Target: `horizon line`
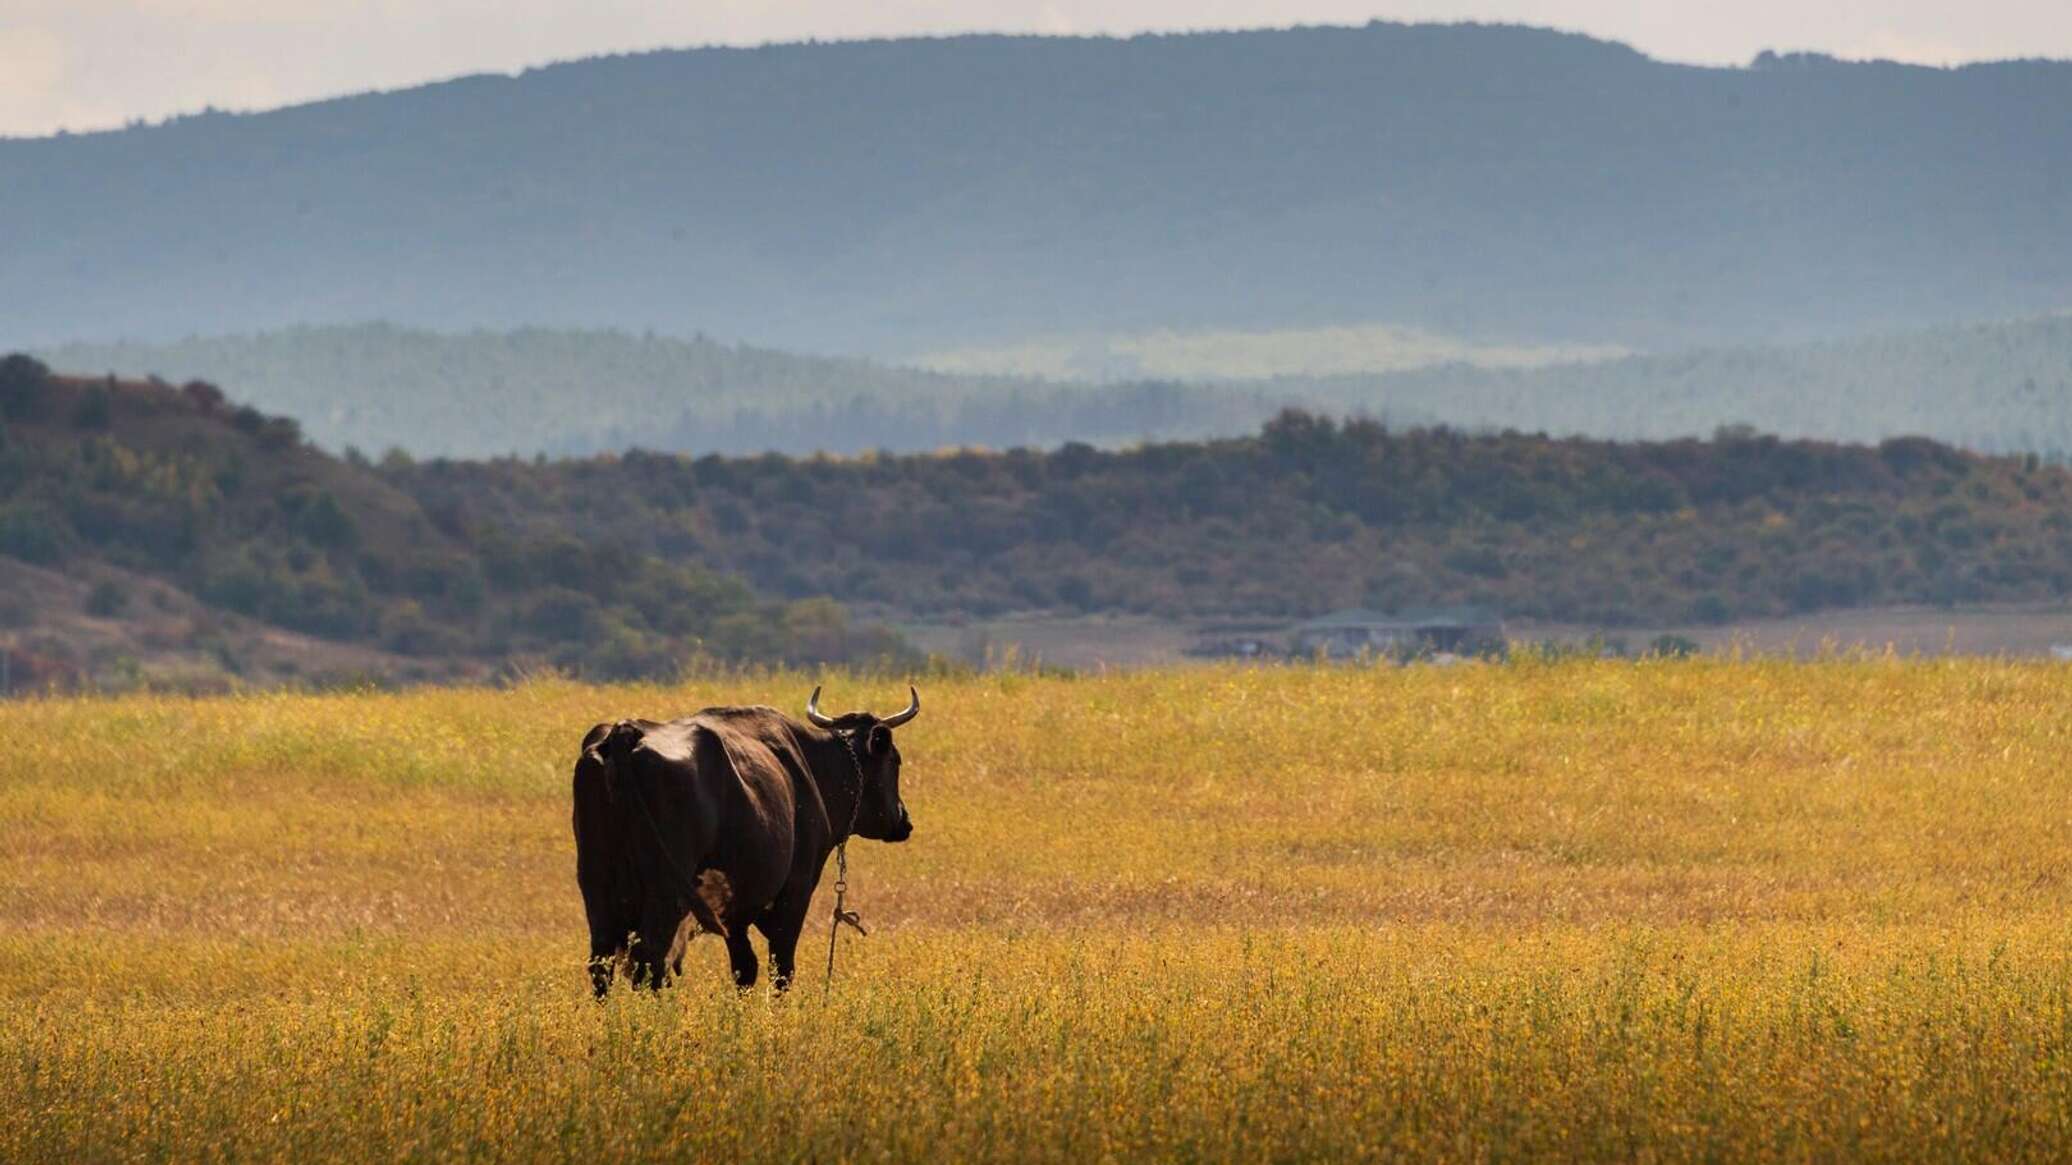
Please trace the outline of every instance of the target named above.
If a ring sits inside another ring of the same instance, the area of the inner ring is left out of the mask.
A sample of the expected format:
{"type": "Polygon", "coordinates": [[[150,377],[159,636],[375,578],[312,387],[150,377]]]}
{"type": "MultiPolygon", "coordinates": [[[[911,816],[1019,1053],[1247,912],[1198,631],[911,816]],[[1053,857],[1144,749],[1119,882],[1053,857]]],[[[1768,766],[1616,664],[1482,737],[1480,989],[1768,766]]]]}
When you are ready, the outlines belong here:
{"type": "Polygon", "coordinates": [[[663,44],[540,60],[506,69],[484,68],[437,75],[397,85],[345,90],[268,106],[219,106],[209,102],[200,107],[153,117],[133,116],[118,122],[61,126],[43,133],[15,134],[0,132],[0,145],[96,136],[162,128],[185,121],[216,117],[253,117],[366,98],[389,96],[482,79],[520,80],[529,74],[588,64],[659,55],[710,52],[735,52],[986,39],[1129,42],[1143,40],[1314,31],[1362,31],[1372,29],[1481,29],[1525,31],[1579,39],[1627,50],[1647,62],[1671,67],[1736,72],[1752,71],[1767,56],[1787,61],[1821,59],[1843,65],[1884,66],[1942,72],[2021,64],[2072,64],[2072,57],[2009,56],[1936,63],[1900,60],[1883,56],[1852,56],[1811,48],[1764,48],[1743,62],[1681,60],[1652,54],[1631,42],[1579,29],[1517,21],[1449,20],[1410,21],[1375,18],[1362,23],[1304,22],[1276,25],[1207,26],[1187,28],[1142,28],[1129,31],[1078,32],[1002,29],[967,29],[894,35],[663,44]]]}

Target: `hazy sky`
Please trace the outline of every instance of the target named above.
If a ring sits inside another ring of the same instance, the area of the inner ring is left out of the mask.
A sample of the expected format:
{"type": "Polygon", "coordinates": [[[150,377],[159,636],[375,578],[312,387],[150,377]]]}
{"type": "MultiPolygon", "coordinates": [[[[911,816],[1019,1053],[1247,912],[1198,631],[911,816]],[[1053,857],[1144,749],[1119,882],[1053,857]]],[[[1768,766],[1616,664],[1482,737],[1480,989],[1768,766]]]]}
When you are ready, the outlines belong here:
{"type": "Polygon", "coordinates": [[[1848,57],[1881,57],[1935,64],[2020,56],[2072,57],[2072,0],[1199,0],[966,0],[419,0],[0,0],[0,135],[106,126],[203,108],[258,109],[319,97],[616,51],[704,44],[1004,30],[1077,33],[1403,20],[1486,20],[1555,26],[1628,42],[1655,56],[1689,62],[1742,63],[1763,48],[1810,48],[1848,57]]]}

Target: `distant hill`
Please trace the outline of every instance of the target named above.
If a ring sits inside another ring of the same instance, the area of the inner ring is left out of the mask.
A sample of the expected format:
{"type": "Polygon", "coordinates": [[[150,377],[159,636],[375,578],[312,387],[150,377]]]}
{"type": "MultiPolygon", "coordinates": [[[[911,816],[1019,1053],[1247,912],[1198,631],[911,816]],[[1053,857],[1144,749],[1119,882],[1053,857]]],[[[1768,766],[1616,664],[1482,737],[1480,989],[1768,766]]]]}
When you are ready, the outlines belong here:
{"type": "Polygon", "coordinates": [[[1504,345],[1471,342],[1418,329],[1379,324],[1305,328],[1198,330],[1161,329],[1140,333],[1107,333],[1031,338],[1001,346],[978,345],[921,353],[907,363],[941,372],[1028,376],[1052,380],[1106,382],[1148,379],[1196,381],[1371,374],[1453,364],[1483,367],[1522,368],[1610,359],[1631,354],[1618,346],[1579,344],[1504,345]]]}
{"type": "Polygon", "coordinates": [[[1142,382],[1100,387],[1001,377],[930,373],[858,360],[803,356],[703,339],[681,340],[616,332],[537,329],[445,335],[385,325],[360,325],[148,344],[72,344],[37,353],[61,370],[225,384],[239,401],[299,419],[311,438],[335,452],[352,446],[373,454],[396,446],[419,456],[484,457],[511,453],[577,455],[636,447],[702,453],[924,450],[953,445],[1052,446],[1071,440],[1111,443],[1243,432],[1254,429],[1290,399],[1271,388],[1142,382]]]}
{"type": "Polygon", "coordinates": [[[1789,347],[1720,349],[1518,369],[1478,368],[1459,363],[1387,374],[1278,379],[1244,385],[1260,396],[1302,401],[1327,410],[1433,418],[1455,426],[1509,428],[1620,439],[1653,439],[1707,435],[1722,425],[1744,425],[1766,433],[1857,442],[1914,434],[1984,452],[2040,454],[2058,461],[2072,459],[2072,315],[2005,323],[1953,326],[1789,347]]]}
{"type": "Polygon", "coordinates": [[[1374,26],[1084,40],[993,36],[662,52],[565,64],[248,115],[211,114],[122,131],[0,143],[0,346],[115,336],[154,339],[377,319],[448,330],[537,324],[708,332],[792,349],[892,356],[1072,333],[1390,323],[1497,342],[1577,341],[1653,349],[1790,339],[2059,310],[2072,300],[2072,63],[2020,62],[1941,70],[1791,56],[1733,69],[1677,66],[1583,37],[1511,26],[1374,26]]]}
{"type": "MultiPolygon", "coordinates": [[[[862,361],[809,357],[711,341],[544,329],[443,335],[381,325],[317,328],[155,345],[68,345],[39,353],[66,371],[213,380],[262,409],[298,417],[311,437],[332,450],[400,447],[420,456],[474,457],[512,453],[583,454],[632,448],[699,453],[922,451],[950,446],[1053,447],[1075,440],[1100,446],[1250,433],[1285,406],[1384,419],[1397,427],[1440,423],[1633,440],[1707,435],[1729,424],[1790,436],[1861,442],[1914,434],[1981,451],[2072,456],[2072,316],[1946,327],[1793,347],[1721,349],[1523,368],[1480,367],[1460,362],[1379,374],[1196,382],[1136,381],[1091,385],[969,374],[934,374],[862,361]]],[[[1236,354],[1258,360],[1297,358],[1284,337],[1266,336],[1236,354]]],[[[1315,360],[1351,359],[1363,348],[1312,335],[1325,348],[1315,360]]],[[[1198,346],[1205,352],[1237,350],[1241,337],[1219,336],[1198,346]]],[[[1184,336],[1162,340],[1168,361],[1190,348],[1184,336]]]]}
{"type": "Polygon", "coordinates": [[[0,637],[12,673],[57,683],[325,680],[344,677],[429,678],[486,674],[494,667],[549,662],[601,677],[670,675],[694,657],[756,662],[908,658],[897,640],[881,630],[856,626],[832,602],[763,601],[739,580],[686,561],[672,562],[576,524],[551,537],[483,522],[446,522],[374,468],[331,457],[303,444],[296,422],[230,404],[214,388],[56,377],[26,356],[0,358],[0,637]]]}

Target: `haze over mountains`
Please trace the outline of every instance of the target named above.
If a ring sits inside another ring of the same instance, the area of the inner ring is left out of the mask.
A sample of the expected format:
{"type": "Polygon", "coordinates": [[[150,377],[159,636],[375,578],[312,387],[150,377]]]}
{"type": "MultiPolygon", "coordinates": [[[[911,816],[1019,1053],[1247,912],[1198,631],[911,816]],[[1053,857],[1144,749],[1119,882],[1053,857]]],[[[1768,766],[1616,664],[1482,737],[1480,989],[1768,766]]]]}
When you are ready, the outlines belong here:
{"type": "Polygon", "coordinates": [[[0,143],[0,349],[125,336],[149,340],[378,319],[445,330],[539,324],[708,334],[809,351],[888,356],[1074,332],[1391,323],[1486,341],[1615,344],[1649,350],[1800,339],[2050,312],[2072,305],[2072,65],[2031,61],[1942,70],[1788,57],[1743,70],[1673,66],[1585,37],[1511,27],[1377,26],[1119,39],[988,37],[663,52],[554,66],[247,116],[209,115],[120,132],[0,143]]]}
{"type": "Polygon", "coordinates": [[[604,330],[525,329],[448,334],[364,324],[151,344],[67,344],[42,353],[54,367],[226,384],[236,399],[300,419],[311,437],[335,451],[352,446],[373,454],[394,447],[421,456],[484,457],[515,453],[585,454],[633,448],[701,453],[912,451],[951,446],[1050,446],[1073,440],[1102,444],[1248,432],[1297,397],[1272,385],[1221,385],[1150,381],[1103,385],[918,370],[855,359],[805,356],[700,338],[685,340],[604,330]]]}
{"type": "MultiPolygon", "coordinates": [[[[38,353],[54,366],[85,373],[211,380],[264,410],[296,416],[313,439],[335,451],[403,449],[419,456],[483,457],[512,453],[581,454],[629,449],[732,454],[934,450],[943,446],[1054,447],[1070,440],[1112,445],[1248,433],[1286,405],[1383,419],[1397,427],[1434,424],[1632,439],[1708,436],[1722,426],[1743,425],[1788,436],[1862,442],[1915,434],[1986,452],[2072,457],[2072,315],[1995,324],[1961,325],[1794,346],[1718,349],[1514,367],[1518,353],[1426,352],[1427,365],[1356,374],[1073,383],[971,373],[933,373],[857,360],[802,356],[747,346],[604,331],[536,329],[444,335],[384,325],[312,328],[165,344],[66,345],[38,353]]],[[[1374,359],[1372,349],[1304,333],[1305,346],[1286,352],[1282,335],[1222,334],[1213,348],[1230,367],[1331,366],[1335,355],[1374,359]]]]}
{"type": "Polygon", "coordinates": [[[1375,376],[1283,377],[1257,385],[1261,393],[1305,401],[1326,409],[1435,420],[1468,428],[1504,428],[1636,440],[1708,435],[1725,425],[1790,436],[1861,443],[1914,434],[1982,452],[2033,454],[2060,461],[2072,459],[2072,315],[1988,324],[1964,324],[1788,346],[1708,349],[1530,368],[1488,368],[1452,363],[1375,376]]]}

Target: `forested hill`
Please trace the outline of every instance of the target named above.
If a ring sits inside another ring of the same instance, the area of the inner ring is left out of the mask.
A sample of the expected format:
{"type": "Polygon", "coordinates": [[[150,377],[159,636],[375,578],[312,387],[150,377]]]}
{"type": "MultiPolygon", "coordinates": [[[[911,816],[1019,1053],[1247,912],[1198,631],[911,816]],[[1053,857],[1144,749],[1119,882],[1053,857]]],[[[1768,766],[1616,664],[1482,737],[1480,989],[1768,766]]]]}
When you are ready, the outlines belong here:
{"type": "MultiPolygon", "coordinates": [[[[1463,428],[1507,427],[1617,439],[1697,437],[1732,424],[1790,436],[1861,442],[1914,434],[1981,451],[2072,456],[2072,315],[1954,326],[1787,347],[1707,350],[1525,368],[1476,367],[1464,361],[1383,374],[1193,382],[1139,380],[1097,385],[911,370],[858,360],[804,356],[747,346],[604,331],[536,329],[447,335],[383,325],[298,329],[163,344],[68,345],[39,353],[56,367],[74,372],[205,380],[233,386],[238,400],[297,418],[312,439],[333,450],[402,448],[416,455],[587,454],[632,448],[697,453],[921,451],[957,446],[1054,447],[1073,440],[1102,446],[1250,433],[1285,406],[1385,419],[1395,426],[1444,423],[1463,428]]],[[[1229,348],[1286,342],[1263,335],[1218,337],[1229,348]]]]}
{"type": "Polygon", "coordinates": [[[249,115],[208,114],[119,132],[0,142],[0,346],[124,335],[153,339],[377,318],[446,329],[543,323],[707,332],[795,349],[897,355],[927,347],[1090,330],[1387,321],[1500,340],[1563,339],[1665,348],[2057,310],[2072,293],[2072,64],[2024,62],[1941,70],[1791,57],[1731,70],[1670,65],[1588,38],[1511,26],[1375,26],[1085,40],[995,36],[662,52],[566,64],[249,115]]]}
{"type": "Polygon", "coordinates": [[[1167,615],[1305,615],[1354,604],[1385,608],[1470,601],[1514,614],[1619,626],[1907,602],[2062,601],[2072,589],[2072,472],[2028,459],[1979,457],[1919,438],[1854,447],[1726,432],[1714,439],[1631,444],[1343,424],[1291,412],[1252,437],[1104,452],[1079,444],[1056,451],[825,459],[683,457],[640,454],[543,464],[526,460],[392,464],[384,476],[448,529],[527,531],[530,537],[580,536],[738,572],[771,594],[820,594],[912,612],[1131,611],[1167,615]]]}
{"type": "Polygon", "coordinates": [[[25,674],[59,682],[150,674],[167,659],[204,660],[210,670],[264,683],[333,667],[340,658],[372,674],[482,675],[494,667],[549,662],[603,678],[671,674],[694,657],[761,662],[905,658],[900,642],[882,630],[854,626],[832,602],[763,601],[740,581],[677,554],[671,561],[572,523],[556,532],[442,525],[405,489],[364,462],[339,460],[305,445],[295,422],[229,403],[213,386],[56,378],[29,357],[0,358],[0,633],[18,684],[25,674]],[[283,652],[273,628],[299,634],[307,650],[283,652]],[[324,644],[357,646],[357,654],[326,653],[324,644]]]}
{"type": "Polygon", "coordinates": [[[208,641],[223,656],[221,614],[444,669],[546,659],[600,676],[668,674],[696,654],[745,661],[902,659],[896,639],[853,623],[828,597],[892,614],[1130,611],[1172,616],[1313,614],[1335,607],[1480,602],[1517,614],[1618,626],[1899,602],[2062,601],[2072,589],[2072,472],[2027,459],[1979,457],[1917,438],[1853,447],[1728,433],[1713,440],[1631,444],[1344,424],[1289,412],[1252,437],[1104,452],[1079,444],[1046,453],[735,459],[638,453],[571,460],[424,461],[335,459],[305,444],[294,422],[228,403],[214,387],[63,378],[20,356],[0,360],[0,606],[10,649],[53,659],[78,649],[51,628],[140,624],[128,641],[152,649],[208,641]]]}

